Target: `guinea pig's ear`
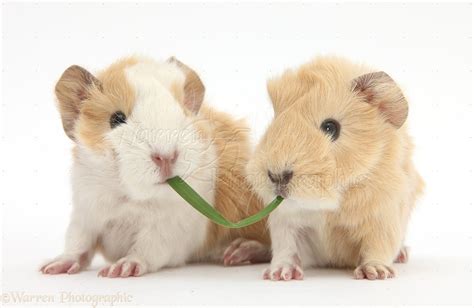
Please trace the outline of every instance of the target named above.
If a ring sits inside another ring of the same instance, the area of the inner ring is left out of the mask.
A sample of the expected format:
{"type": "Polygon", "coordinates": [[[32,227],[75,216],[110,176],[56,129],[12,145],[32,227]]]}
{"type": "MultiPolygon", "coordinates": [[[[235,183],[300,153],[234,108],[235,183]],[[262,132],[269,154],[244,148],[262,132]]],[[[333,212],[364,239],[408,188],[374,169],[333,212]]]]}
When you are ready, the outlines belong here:
{"type": "Polygon", "coordinates": [[[269,95],[274,111],[275,115],[281,112],[284,108],[285,104],[287,100],[288,93],[286,92],[282,86],[283,84],[280,78],[274,78],[267,80],[267,91],[269,95]]]}
{"type": "Polygon", "coordinates": [[[267,82],[267,91],[270,97],[275,114],[277,114],[290,107],[299,98],[309,91],[312,86],[317,82],[312,76],[311,72],[305,68],[301,68],[299,71],[287,70],[281,76],[269,79],[267,82]]]}
{"type": "Polygon", "coordinates": [[[408,115],[408,104],[401,90],[395,82],[389,75],[382,71],[360,75],[352,81],[352,87],[353,91],[362,96],[369,103],[377,106],[380,112],[385,116],[387,121],[397,128],[401,127],[405,121],[408,115]]]}
{"type": "Polygon", "coordinates": [[[184,92],[183,101],[184,106],[188,109],[195,114],[197,114],[202,104],[204,97],[205,92],[205,88],[201,80],[196,72],[186,65],[174,57],[170,57],[167,61],[174,64],[183,71],[186,77],[185,80],[183,92],[184,92]]]}
{"type": "Polygon", "coordinates": [[[74,140],[74,127],[79,115],[82,104],[83,101],[89,97],[90,91],[93,87],[101,89],[101,82],[85,69],[77,65],[73,65],[66,69],[55,86],[55,93],[59,104],[59,109],[61,116],[64,130],[70,139],[74,140]]]}

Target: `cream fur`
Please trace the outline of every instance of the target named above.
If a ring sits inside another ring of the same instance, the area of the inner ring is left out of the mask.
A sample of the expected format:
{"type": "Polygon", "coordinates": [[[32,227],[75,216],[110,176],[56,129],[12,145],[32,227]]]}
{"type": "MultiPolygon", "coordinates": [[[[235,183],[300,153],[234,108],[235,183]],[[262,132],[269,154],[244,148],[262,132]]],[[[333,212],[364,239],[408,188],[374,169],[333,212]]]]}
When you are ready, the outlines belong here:
{"type": "Polygon", "coordinates": [[[273,255],[271,267],[265,272],[265,277],[277,280],[302,279],[304,266],[356,267],[355,278],[383,279],[395,275],[391,265],[402,247],[408,221],[417,196],[422,192],[423,184],[411,161],[413,147],[405,125],[399,128],[405,120],[408,108],[407,103],[398,87],[392,79],[382,72],[359,77],[375,71],[336,57],[321,57],[294,70],[289,70],[268,82],[268,89],[275,112],[275,116],[247,167],[248,177],[256,191],[265,202],[275,197],[274,185],[267,176],[268,171],[277,174],[287,170],[293,170],[293,176],[288,186],[288,198],[269,218],[273,255]],[[340,137],[333,142],[320,128],[321,123],[328,118],[337,120],[341,126],[340,137]]]}

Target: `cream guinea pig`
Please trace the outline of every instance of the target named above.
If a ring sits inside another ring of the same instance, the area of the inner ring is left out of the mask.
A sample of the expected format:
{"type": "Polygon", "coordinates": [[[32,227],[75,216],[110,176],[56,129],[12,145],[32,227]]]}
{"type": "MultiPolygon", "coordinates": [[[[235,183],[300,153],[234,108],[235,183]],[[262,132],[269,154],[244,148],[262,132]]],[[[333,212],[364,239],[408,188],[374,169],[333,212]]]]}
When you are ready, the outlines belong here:
{"type": "Polygon", "coordinates": [[[197,74],[175,58],[162,62],[140,57],[132,57],[118,61],[95,76],[80,66],[71,66],[62,75],[55,89],[64,130],[74,142],[72,180],[73,208],[63,253],[40,268],[44,274],[76,273],[88,266],[96,251],[100,251],[112,264],[100,270],[99,275],[106,277],[119,277],[138,276],[167,267],[200,261],[222,261],[227,265],[270,260],[270,243],[264,221],[240,230],[225,229],[210,222],[187,203],[165,183],[168,178],[179,175],[228,219],[237,221],[260,210],[262,204],[251,191],[245,179],[244,169],[249,157],[248,129],[243,122],[233,120],[230,116],[202,105],[205,89],[197,74]]]}
{"type": "Polygon", "coordinates": [[[405,262],[408,258],[404,240],[407,224],[416,199],[423,190],[423,182],[414,167],[411,159],[413,146],[405,124],[408,112],[407,101],[394,80],[385,73],[335,57],[320,57],[294,70],[288,70],[277,78],[269,80],[268,89],[275,115],[247,167],[248,178],[255,190],[265,202],[280,194],[287,199],[270,216],[268,220],[272,243],[273,258],[270,267],[264,272],[264,278],[275,280],[303,279],[303,267],[310,266],[355,268],[354,275],[357,279],[385,279],[395,275],[392,265],[394,261],[405,262]]]}

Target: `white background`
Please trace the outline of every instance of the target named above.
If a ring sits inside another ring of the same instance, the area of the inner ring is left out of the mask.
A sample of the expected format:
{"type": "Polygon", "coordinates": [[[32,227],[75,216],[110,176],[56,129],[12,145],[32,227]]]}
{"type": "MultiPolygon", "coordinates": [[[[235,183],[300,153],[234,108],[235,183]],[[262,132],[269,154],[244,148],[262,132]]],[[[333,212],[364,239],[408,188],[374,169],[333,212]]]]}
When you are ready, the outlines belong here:
{"type": "Polygon", "coordinates": [[[2,4],[2,51],[1,160],[0,199],[2,207],[2,278],[3,300],[13,292],[51,294],[59,302],[59,291],[71,291],[81,294],[113,294],[120,291],[132,296],[132,304],[172,303],[185,304],[317,304],[438,304],[471,302],[473,191],[472,157],[473,111],[471,90],[472,78],[472,4],[350,4],[336,3],[314,4],[39,4],[2,4]],[[96,272],[104,263],[99,257],[89,271],[73,276],[42,276],[36,271],[41,262],[61,252],[69,213],[71,209],[69,179],[71,141],[65,136],[54,102],[53,87],[63,70],[74,63],[94,71],[105,67],[118,58],[136,53],[163,59],[173,55],[197,70],[206,85],[208,103],[237,116],[247,118],[257,141],[273,115],[266,93],[265,82],[268,77],[300,64],[319,54],[336,54],[367,63],[387,72],[401,84],[410,103],[409,123],[416,144],[415,161],[427,184],[425,197],[419,202],[410,226],[407,242],[412,249],[410,263],[396,266],[400,276],[390,281],[371,282],[351,280],[351,270],[307,270],[304,282],[275,283],[261,280],[262,265],[234,268],[206,265],[171,269],[141,278],[116,280],[95,278],[96,272]]]}

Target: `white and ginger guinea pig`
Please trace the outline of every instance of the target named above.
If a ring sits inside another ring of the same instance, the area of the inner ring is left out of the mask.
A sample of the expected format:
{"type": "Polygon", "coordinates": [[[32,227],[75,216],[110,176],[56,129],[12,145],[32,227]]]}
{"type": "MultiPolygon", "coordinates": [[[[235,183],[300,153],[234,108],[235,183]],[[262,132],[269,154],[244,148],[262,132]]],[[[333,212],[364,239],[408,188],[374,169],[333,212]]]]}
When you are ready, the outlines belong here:
{"type": "Polygon", "coordinates": [[[210,222],[182,199],[165,181],[169,178],[179,175],[230,220],[237,221],[260,210],[262,205],[246,184],[244,168],[249,158],[248,128],[242,122],[234,120],[227,115],[202,105],[205,89],[197,74],[175,58],[160,62],[145,58],[133,57],[120,60],[95,76],[82,67],[72,66],[65,71],[58,82],[55,90],[65,133],[74,141],[72,182],[73,206],[64,252],[41,268],[44,274],[76,273],[88,266],[96,251],[100,251],[111,264],[100,271],[99,276],[114,277],[138,276],[170,266],[178,266],[190,261],[222,261],[227,265],[270,260],[269,239],[264,222],[239,230],[224,229],[210,222]]]}
{"type": "Polygon", "coordinates": [[[264,278],[275,280],[302,279],[304,266],[353,267],[356,279],[383,279],[395,276],[392,266],[393,261],[406,262],[407,256],[404,240],[407,224],[417,196],[422,192],[423,182],[414,167],[411,159],[413,146],[404,125],[408,112],[408,104],[402,92],[393,79],[384,72],[378,72],[336,57],[321,57],[294,70],[288,70],[279,77],[269,80],[268,89],[275,115],[247,167],[248,178],[255,190],[265,202],[280,194],[287,199],[271,214],[268,220],[272,243],[273,257],[270,268],[265,271],[264,278]]]}

